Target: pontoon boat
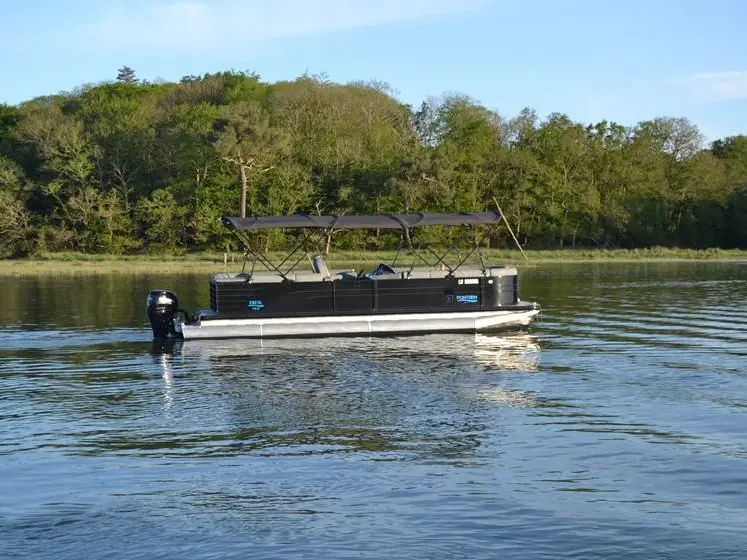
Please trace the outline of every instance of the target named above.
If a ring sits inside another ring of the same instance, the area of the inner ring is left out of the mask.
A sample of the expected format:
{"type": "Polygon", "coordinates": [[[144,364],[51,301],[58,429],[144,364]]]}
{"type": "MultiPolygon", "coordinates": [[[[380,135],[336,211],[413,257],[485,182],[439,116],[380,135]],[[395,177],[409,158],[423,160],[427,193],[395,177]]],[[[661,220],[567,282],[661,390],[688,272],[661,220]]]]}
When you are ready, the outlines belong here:
{"type": "Polygon", "coordinates": [[[190,314],[180,309],[176,294],[167,290],[152,290],[147,297],[147,313],[155,338],[207,339],[212,338],[258,338],[411,334],[431,332],[474,332],[528,326],[539,313],[539,304],[519,300],[516,267],[484,265],[464,266],[475,250],[475,246],[452,267],[445,258],[455,250],[454,245],[440,255],[427,246],[414,250],[411,237],[415,228],[434,225],[462,227],[468,232],[475,226],[495,225],[502,219],[498,212],[481,213],[376,215],[368,216],[321,216],[303,215],[245,218],[223,217],[222,221],[246,247],[244,266],[240,272],[214,274],[210,281],[210,307],[190,314]],[[309,252],[314,236],[347,229],[400,229],[403,240],[391,265],[382,263],[370,274],[348,270],[330,271],[321,255],[309,258],[312,271],[295,270],[309,252]],[[274,228],[298,229],[300,242],[280,264],[274,264],[253,244],[252,232],[274,228]],[[396,262],[403,247],[426,265],[398,267],[396,262]],[[255,271],[259,262],[268,271],[255,271]],[[247,272],[248,257],[254,257],[247,272]]]}

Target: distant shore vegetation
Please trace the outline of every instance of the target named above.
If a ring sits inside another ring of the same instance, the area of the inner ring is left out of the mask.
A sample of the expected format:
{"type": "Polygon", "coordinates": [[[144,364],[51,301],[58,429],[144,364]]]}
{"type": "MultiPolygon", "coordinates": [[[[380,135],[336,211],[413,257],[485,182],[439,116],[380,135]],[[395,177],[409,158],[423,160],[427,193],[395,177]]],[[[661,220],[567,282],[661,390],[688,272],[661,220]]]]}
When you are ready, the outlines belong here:
{"type": "MultiPolygon", "coordinates": [[[[500,208],[522,244],[530,250],[678,248],[682,249],[747,248],[747,135],[718,139],[707,145],[697,127],[685,118],[659,117],[630,126],[613,122],[579,123],[558,112],[541,118],[529,107],[514,116],[503,115],[463,95],[449,94],[409,107],[398,100],[387,85],[379,82],[337,84],[321,76],[304,75],[295,80],[267,83],[251,72],[223,72],[182,78],[178,83],[151,83],[138,80],[133,69],[123,66],[116,80],[24,102],[16,106],[0,105],[0,257],[37,257],[50,254],[165,255],[237,251],[237,241],[217,220],[222,215],[268,215],[302,213],[323,214],[367,214],[413,212],[478,212],[500,208]]],[[[398,246],[397,233],[352,232],[327,239],[333,248],[345,251],[385,251],[398,246]]],[[[501,225],[470,238],[470,242],[495,251],[513,246],[513,240],[501,225]]],[[[293,242],[292,232],[272,231],[257,239],[264,251],[280,251],[293,242]]],[[[418,233],[419,241],[444,246],[456,234],[448,229],[434,228],[418,233]]]]}
{"type": "MultiPolygon", "coordinates": [[[[118,255],[94,253],[65,252],[61,253],[42,253],[34,257],[0,260],[0,278],[10,276],[73,274],[121,274],[210,273],[240,270],[244,262],[242,252],[194,252],[180,255],[168,254],[140,254],[118,255]]],[[[578,263],[630,264],[665,263],[723,263],[737,261],[747,262],[747,249],[691,249],[653,247],[638,249],[596,249],[592,248],[528,250],[523,254],[517,249],[485,249],[480,252],[486,265],[516,265],[520,267],[540,267],[578,263]]],[[[391,264],[397,255],[396,266],[397,270],[406,270],[412,266],[423,266],[423,262],[410,254],[391,250],[334,250],[324,258],[331,269],[353,269],[357,271],[372,271],[382,262],[391,264]]],[[[278,262],[287,255],[280,251],[271,251],[265,255],[272,261],[278,262]]],[[[467,260],[467,264],[480,265],[480,255],[475,254],[467,260]]],[[[308,268],[311,263],[302,261],[297,266],[308,268]]],[[[246,265],[247,270],[253,269],[251,259],[246,265]]],[[[263,270],[263,266],[257,262],[256,269],[263,270]]],[[[446,259],[453,264],[460,259],[446,259]]]]}

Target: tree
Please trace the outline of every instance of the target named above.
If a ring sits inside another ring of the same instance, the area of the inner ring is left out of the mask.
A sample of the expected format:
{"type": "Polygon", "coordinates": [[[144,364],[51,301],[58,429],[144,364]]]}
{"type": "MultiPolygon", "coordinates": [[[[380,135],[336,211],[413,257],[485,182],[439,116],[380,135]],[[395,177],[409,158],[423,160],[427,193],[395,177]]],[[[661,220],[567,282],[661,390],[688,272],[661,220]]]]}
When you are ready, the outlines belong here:
{"type": "Polygon", "coordinates": [[[730,246],[747,247],[747,135],[739,135],[717,140],[712,144],[712,153],[725,165],[726,182],[731,192],[728,198],[726,213],[726,220],[725,243],[730,246]]]}
{"type": "MultiPolygon", "coordinates": [[[[464,95],[450,94],[411,108],[393,97],[389,87],[375,82],[338,84],[322,76],[304,76],[292,81],[267,84],[251,72],[224,72],[186,77],[178,83],[147,84],[137,80],[131,67],[122,67],[116,81],[0,108],[0,231],[3,255],[18,255],[40,250],[124,251],[139,248],[164,251],[234,247],[235,241],[216,218],[228,214],[277,214],[303,212],[358,214],[430,211],[483,211],[494,207],[494,197],[522,241],[531,245],[708,246],[743,246],[747,237],[747,136],[722,138],[703,151],[700,131],[684,118],[655,118],[630,127],[604,121],[588,126],[556,113],[542,119],[529,107],[509,120],[464,95]]],[[[351,249],[396,247],[398,235],[383,231],[355,231],[334,242],[351,249]]],[[[431,228],[419,233],[427,243],[444,244],[455,232],[431,228]]],[[[266,250],[289,243],[291,238],[281,231],[261,237],[266,250]]],[[[490,232],[489,243],[497,247],[509,242],[502,229],[490,232]]]]}
{"type": "Polygon", "coordinates": [[[726,210],[729,192],[724,163],[708,151],[703,150],[682,163],[678,181],[671,193],[674,213],[672,219],[675,232],[676,244],[701,248],[716,245],[723,239],[726,222],[726,210]]]}
{"type": "Polygon", "coordinates": [[[27,244],[31,223],[31,215],[26,206],[21,188],[23,171],[11,161],[0,155],[0,209],[0,237],[3,241],[0,245],[0,258],[24,254],[29,250],[27,244]]]}
{"type": "Polygon", "coordinates": [[[238,173],[241,190],[239,210],[241,217],[246,217],[247,202],[253,213],[258,214],[257,201],[254,190],[248,190],[253,178],[274,168],[272,161],[280,148],[281,138],[277,131],[270,127],[269,115],[257,101],[247,101],[228,106],[214,122],[215,139],[214,144],[223,161],[233,167],[238,173]]]}
{"type": "Polygon", "coordinates": [[[3,140],[7,139],[10,131],[17,125],[19,118],[19,110],[15,107],[0,103],[0,148],[3,140]]]}
{"type": "Polygon", "coordinates": [[[543,164],[545,185],[543,200],[547,213],[550,239],[555,239],[561,248],[570,237],[571,244],[575,246],[578,236],[582,235],[586,240],[595,241],[597,235],[596,226],[600,209],[599,192],[595,187],[590,165],[590,154],[587,131],[580,124],[572,122],[566,115],[552,114],[539,127],[531,140],[534,145],[534,150],[543,164]]]}
{"type": "Polygon", "coordinates": [[[117,78],[116,78],[118,82],[131,83],[135,83],[139,80],[137,80],[135,71],[131,68],[125,65],[118,70],[117,78]]]}
{"type": "Polygon", "coordinates": [[[497,115],[465,96],[451,95],[444,98],[437,110],[438,117],[436,123],[430,127],[436,130],[437,144],[433,150],[433,160],[438,180],[447,188],[443,192],[444,198],[438,202],[443,210],[473,211],[484,206],[488,172],[488,165],[500,145],[500,119],[497,115]]]}
{"type": "Polygon", "coordinates": [[[692,157],[700,150],[703,142],[703,136],[695,125],[685,118],[657,118],[652,120],[640,122],[636,128],[635,135],[649,137],[660,151],[670,155],[672,162],[682,161],[692,157]]]}
{"type": "Polygon", "coordinates": [[[179,205],[170,191],[166,189],[160,189],[153,192],[149,198],[141,198],[136,209],[137,218],[144,230],[144,236],[150,251],[171,251],[182,246],[184,240],[183,235],[185,214],[185,208],[179,205]]]}
{"type": "Polygon", "coordinates": [[[737,135],[714,141],[711,150],[714,155],[725,163],[729,182],[734,186],[739,186],[747,184],[747,135],[737,135]]]}
{"type": "Polygon", "coordinates": [[[599,209],[597,228],[599,235],[598,241],[605,246],[619,244],[624,240],[627,233],[630,214],[627,205],[628,198],[634,189],[634,170],[626,154],[630,141],[629,129],[619,124],[602,121],[586,128],[586,164],[589,168],[590,186],[598,193],[599,209]]]}

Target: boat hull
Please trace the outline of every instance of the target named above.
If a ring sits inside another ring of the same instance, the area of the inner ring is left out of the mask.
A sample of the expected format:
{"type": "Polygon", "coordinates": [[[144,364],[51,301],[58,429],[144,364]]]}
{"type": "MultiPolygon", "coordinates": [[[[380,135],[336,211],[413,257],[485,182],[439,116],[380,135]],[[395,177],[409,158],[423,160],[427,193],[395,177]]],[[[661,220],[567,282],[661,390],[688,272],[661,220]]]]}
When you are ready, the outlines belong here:
{"type": "Polygon", "coordinates": [[[184,339],[263,338],[381,335],[406,334],[418,334],[436,332],[478,332],[529,326],[540,311],[536,306],[515,309],[463,312],[351,315],[345,316],[289,317],[238,319],[212,319],[193,324],[176,325],[184,339]]]}

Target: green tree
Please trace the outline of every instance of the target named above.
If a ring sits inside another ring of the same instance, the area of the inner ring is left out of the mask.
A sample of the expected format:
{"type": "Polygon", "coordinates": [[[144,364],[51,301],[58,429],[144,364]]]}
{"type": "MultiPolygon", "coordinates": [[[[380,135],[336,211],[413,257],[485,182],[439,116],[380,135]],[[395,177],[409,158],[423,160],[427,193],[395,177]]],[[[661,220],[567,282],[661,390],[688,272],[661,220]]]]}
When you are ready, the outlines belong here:
{"type": "Polygon", "coordinates": [[[717,140],[712,144],[712,154],[724,163],[727,185],[730,192],[728,198],[726,216],[726,226],[724,234],[724,243],[729,246],[742,247],[747,247],[747,136],[739,135],[717,140]]]}
{"type": "Polygon", "coordinates": [[[178,204],[173,194],[167,189],[158,189],[152,193],[150,197],[139,199],[136,211],[137,218],[143,229],[145,242],[150,252],[167,252],[184,247],[184,236],[186,209],[178,204]]]}
{"type": "Polygon", "coordinates": [[[136,74],[133,69],[125,65],[118,70],[117,78],[116,78],[118,82],[131,83],[137,82],[136,74]]]}
{"type": "Polygon", "coordinates": [[[26,254],[29,250],[29,239],[31,231],[31,215],[26,206],[23,196],[22,188],[23,172],[15,163],[0,155],[0,209],[0,237],[3,241],[0,245],[0,258],[26,254]]]}
{"type": "Polygon", "coordinates": [[[261,175],[273,169],[275,156],[284,149],[283,137],[277,131],[270,127],[269,115],[257,101],[244,101],[226,107],[214,122],[215,140],[214,145],[222,160],[237,172],[240,186],[240,200],[239,209],[241,217],[246,217],[247,203],[253,214],[261,213],[256,194],[256,182],[261,175]]]}
{"type": "Polygon", "coordinates": [[[714,155],[725,163],[728,181],[731,185],[738,186],[747,184],[747,135],[739,135],[717,140],[713,142],[711,151],[714,155]]]}
{"type": "MultiPolygon", "coordinates": [[[[63,249],[118,252],[144,248],[152,252],[233,247],[235,242],[217,220],[222,214],[311,212],[339,214],[426,211],[479,211],[493,208],[495,198],[523,242],[536,246],[619,245],[743,246],[747,237],[747,137],[741,135],[717,140],[705,151],[699,129],[684,118],[655,118],[630,127],[604,121],[588,126],[556,113],[542,119],[529,107],[509,120],[464,95],[454,94],[429,99],[414,109],[396,100],[387,84],[376,82],[334,83],[324,76],[302,76],[295,80],[268,84],[251,72],[225,72],[185,77],[178,83],[149,84],[137,80],[131,68],[123,67],[117,80],[57,95],[33,99],[15,107],[0,105],[0,204],[9,210],[0,217],[4,256],[63,249]]],[[[399,241],[397,233],[353,232],[334,241],[343,247],[394,247],[399,241]]],[[[420,233],[428,243],[446,243],[455,232],[432,228],[420,233]]],[[[293,241],[281,231],[261,238],[267,250],[293,241]]],[[[500,247],[509,241],[502,229],[489,232],[489,243],[500,247]]],[[[335,233],[328,232],[327,248],[335,233]]]]}

